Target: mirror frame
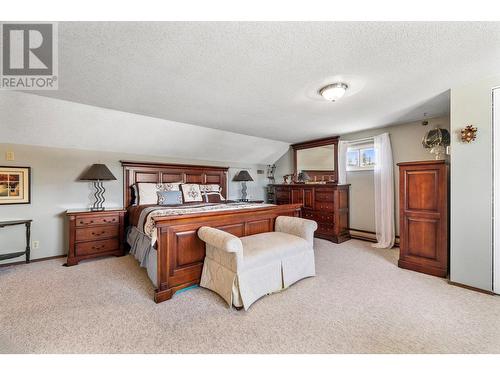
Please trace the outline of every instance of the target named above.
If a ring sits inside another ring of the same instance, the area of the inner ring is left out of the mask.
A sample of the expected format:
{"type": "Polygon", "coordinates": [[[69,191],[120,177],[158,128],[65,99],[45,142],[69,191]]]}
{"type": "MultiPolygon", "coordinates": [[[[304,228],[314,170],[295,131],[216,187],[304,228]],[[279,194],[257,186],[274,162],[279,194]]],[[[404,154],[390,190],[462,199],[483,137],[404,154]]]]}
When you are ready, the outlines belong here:
{"type": "Polygon", "coordinates": [[[312,148],[329,145],[334,145],[334,175],[334,179],[333,183],[338,183],[338,148],[339,136],[330,137],[324,138],[303,142],[292,144],[291,146],[293,150],[294,167],[294,173],[298,175],[297,164],[297,151],[300,150],[312,148]]]}

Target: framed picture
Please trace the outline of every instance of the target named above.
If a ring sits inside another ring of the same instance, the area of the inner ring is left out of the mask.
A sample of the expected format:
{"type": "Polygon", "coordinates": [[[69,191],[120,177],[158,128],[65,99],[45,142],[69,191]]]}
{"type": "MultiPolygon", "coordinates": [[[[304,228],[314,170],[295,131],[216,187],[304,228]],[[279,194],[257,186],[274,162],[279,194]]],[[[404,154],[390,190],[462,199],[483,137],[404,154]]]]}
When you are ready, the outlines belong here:
{"type": "Polygon", "coordinates": [[[31,199],[30,184],[31,182],[30,167],[22,167],[0,166],[0,205],[15,204],[29,204],[31,199]]]}

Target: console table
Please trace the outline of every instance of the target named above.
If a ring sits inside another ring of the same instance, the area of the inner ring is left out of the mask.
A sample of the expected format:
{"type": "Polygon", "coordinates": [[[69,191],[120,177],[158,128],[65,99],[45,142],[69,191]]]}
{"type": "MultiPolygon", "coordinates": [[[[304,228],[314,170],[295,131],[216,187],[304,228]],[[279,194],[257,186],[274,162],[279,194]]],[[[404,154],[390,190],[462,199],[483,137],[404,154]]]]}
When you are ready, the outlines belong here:
{"type": "Polygon", "coordinates": [[[9,226],[21,225],[25,225],[26,229],[26,247],[25,251],[8,253],[6,254],[0,254],[0,261],[3,260],[14,258],[26,255],[26,263],[30,263],[30,238],[31,224],[32,220],[31,219],[27,220],[18,220],[4,221],[0,221],[0,228],[3,228],[9,226]]]}

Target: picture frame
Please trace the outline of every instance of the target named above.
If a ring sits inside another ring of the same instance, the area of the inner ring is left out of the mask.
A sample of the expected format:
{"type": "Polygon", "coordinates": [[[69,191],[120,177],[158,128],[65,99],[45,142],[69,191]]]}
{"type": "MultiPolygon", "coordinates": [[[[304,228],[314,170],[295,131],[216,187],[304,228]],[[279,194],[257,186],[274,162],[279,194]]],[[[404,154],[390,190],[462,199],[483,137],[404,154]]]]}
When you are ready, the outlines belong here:
{"type": "Polygon", "coordinates": [[[23,204],[31,204],[31,167],[1,166],[0,167],[0,205],[23,204]]]}

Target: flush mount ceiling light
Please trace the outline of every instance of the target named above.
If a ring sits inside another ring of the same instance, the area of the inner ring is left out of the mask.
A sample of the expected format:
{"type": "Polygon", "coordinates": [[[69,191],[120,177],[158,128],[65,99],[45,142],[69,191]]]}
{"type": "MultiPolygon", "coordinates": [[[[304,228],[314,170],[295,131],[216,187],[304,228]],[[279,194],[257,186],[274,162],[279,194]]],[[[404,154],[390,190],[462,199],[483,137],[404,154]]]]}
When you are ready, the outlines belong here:
{"type": "Polygon", "coordinates": [[[344,96],[347,89],[348,89],[348,85],[347,84],[338,82],[339,83],[336,83],[330,84],[324,87],[319,90],[319,94],[326,100],[334,102],[338,100],[344,96]]]}

